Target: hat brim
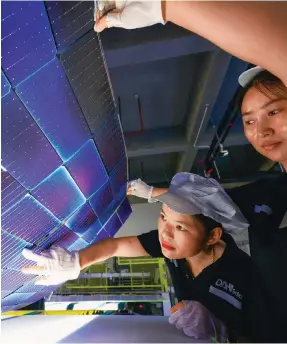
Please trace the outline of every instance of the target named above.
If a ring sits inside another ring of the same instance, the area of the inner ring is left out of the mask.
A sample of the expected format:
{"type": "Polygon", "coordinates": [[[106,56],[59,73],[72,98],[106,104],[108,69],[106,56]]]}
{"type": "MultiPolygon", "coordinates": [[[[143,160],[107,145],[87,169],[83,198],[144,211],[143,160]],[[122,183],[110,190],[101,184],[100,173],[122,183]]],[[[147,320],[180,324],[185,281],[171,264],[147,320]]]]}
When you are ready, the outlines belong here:
{"type": "Polygon", "coordinates": [[[255,67],[254,67],[244,72],[239,76],[238,80],[239,84],[243,87],[246,87],[255,77],[258,74],[262,71],[265,70],[259,66],[255,67]]]}
{"type": "Polygon", "coordinates": [[[172,210],[177,213],[185,215],[192,215],[201,214],[201,212],[199,208],[195,205],[189,202],[177,195],[169,191],[157,197],[156,198],[156,199],[166,205],[172,210]]]}

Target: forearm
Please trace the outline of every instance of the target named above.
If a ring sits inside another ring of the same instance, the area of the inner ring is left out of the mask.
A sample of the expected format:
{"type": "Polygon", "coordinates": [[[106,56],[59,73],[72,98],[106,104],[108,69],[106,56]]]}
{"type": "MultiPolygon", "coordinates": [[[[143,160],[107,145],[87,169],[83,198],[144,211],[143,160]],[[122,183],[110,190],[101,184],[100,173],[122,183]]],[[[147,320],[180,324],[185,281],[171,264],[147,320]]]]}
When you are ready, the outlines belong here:
{"type": "Polygon", "coordinates": [[[98,242],[83,250],[79,251],[81,269],[89,266],[95,263],[104,261],[112,257],[133,257],[146,256],[148,255],[140,243],[139,239],[135,236],[129,236],[131,237],[114,238],[106,239],[102,241],[98,242]]]}
{"type": "Polygon", "coordinates": [[[167,192],[168,190],[168,188],[153,188],[152,193],[152,198],[155,198],[167,192]]]}
{"type": "Polygon", "coordinates": [[[286,19],[287,7],[287,2],[220,2],[216,1],[212,2],[188,1],[183,2],[175,1],[167,1],[163,3],[163,13],[166,21],[170,21],[191,31],[209,40],[233,55],[256,65],[259,65],[276,75],[287,85],[287,71],[286,67],[287,45],[287,23],[286,19]]]}
{"type": "Polygon", "coordinates": [[[81,269],[85,268],[95,263],[104,261],[112,257],[116,254],[117,248],[117,244],[115,239],[111,238],[96,243],[84,249],[79,252],[80,262],[81,269]]]}

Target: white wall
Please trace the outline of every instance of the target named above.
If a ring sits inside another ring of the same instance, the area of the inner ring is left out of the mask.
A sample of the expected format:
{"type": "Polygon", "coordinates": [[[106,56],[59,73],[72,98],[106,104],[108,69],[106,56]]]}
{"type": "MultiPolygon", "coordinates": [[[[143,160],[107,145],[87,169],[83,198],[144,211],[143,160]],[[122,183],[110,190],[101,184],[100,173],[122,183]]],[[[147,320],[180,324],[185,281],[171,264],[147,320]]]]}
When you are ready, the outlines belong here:
{"type": "Polygon", "coordinates": [[[136,204],[132,205],[133,211],[129,218],[119,231],[116,233],[115,237],[120,237],[138,235],[147,232],[151,230],[157,229],[157,223],[160,212],[161,206],[161,202],[155,203],[144,203],[136,204]]]}

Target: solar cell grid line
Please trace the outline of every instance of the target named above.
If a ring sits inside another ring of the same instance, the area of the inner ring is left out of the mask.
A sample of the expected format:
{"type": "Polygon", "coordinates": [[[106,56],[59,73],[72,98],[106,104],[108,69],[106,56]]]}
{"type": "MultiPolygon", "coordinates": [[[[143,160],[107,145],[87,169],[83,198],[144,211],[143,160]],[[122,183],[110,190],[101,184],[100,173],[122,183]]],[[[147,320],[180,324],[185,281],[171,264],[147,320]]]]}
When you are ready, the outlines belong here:
{"type": "Polygon", "coordinates": [[[125,154],[125,148],[122,131],[119,123],[118,118],[115,114],[111,113],[106,119],[104,124],[100,127],[93,133],[95,142],[100,153],[105,166],[109,174],[110,174],[120,160],[125,154]]]}
{"type": "Polygon", "coordinates": [[[46,11],[43,2],[29,2],[6,1],[1,3],[2,11],[2,67],[11,83],[14,87],[50,61],[56,55],[56,49],[46,11]]]}
{"type": "Polygon", "coordinates": [[[41,285],[35,285],[35,283],[38,279],[39,278],[34,278],[33,280],[27,283],[26,283],[21,287],[16,290],[17,293],[37,293],[43,291],[45,288],[45,286],[41,285]]]}
{"type": "Polygon", "coordinates": [[[22,273],[22,272],[9,269],[2,269],[1,272],[1,289],[6,290],[13,290],[13,291],[17,289],[26,283],[32,280],[36,276],[25,274],[22,273]]]}
{"type": "Polygon", "coordinates": [[[89,203],[86,203],[78,209],[73,215],[66,220],[66,223],[67,227],[81,237],[85,232],[92,228],[95,223],[96,223],[98,219],[97,216],[91,207],[89,203]]]}
{"type": "Polygon", "coordinates": [[[117,210],[117,213],[122,223],[123,225],[129,217],[132,212],[132,209],[130,204],[127,198],[125,198],[117,210]]]}
{"type": "Polygon", "coordinates": [[[11,90],[2,100],[2,166],[21,184],[27,189],[31,189],[58,167],[62,164],[62,161],[43,133],[15,93],[11,90]]]}
{"type": "Polygon", "coordinates": [[[104,227],[105,231],[109,234],[110,237],[114,237],[114,236],[120,228],[121,228],[122,224],[116,212],[109,220],[105,225],[104,227]]]}
{"type": "Polygon", "coordinates": [[[10,92],[11,86],[7,78],[3,72],[1,72],[1,90],[2,90],[1,94],[1,98],[8,94],[10,92]]]}
{"type": "Polygon", "coordinates": [[[27,191],[23,186],[19,183],[6,171],[1,170],[1,214],[3,214],[12,206],[19,201],[26,195],[27,191]]]}
{"type": "Polygon", "coordinates": [[[66,161],[91,138],[91,134],[74,93],[58,59],[56,58],[47,65],[17,87],[16,92],[39,126],[62,159],[66,161]]]}
{"type": "Polygon", "coordinates": [[[104,58],[101,52],[98,36],[92,31],[82,37],[65,51],[61,54],[60,59],[73,89],[79,101],[81,107],[91,130],[96,127],[97,123],[101,124],[109,110],[106,106],[107,98],[112,104],[112,96],[108,81],[107,71],[104,64],[104,58]],[[90,125],[95,118],[99,119],[94,123],[94,127],[90,125]]]}
{"type": "Polygon", "coordinates": [[[66,235],[70,234],[71,230],[67,227],[65,225],[61,224],[61,225],[55,228],[47,234],[37,242],[34,244],[38,247],[43,249],[47,249],[61,238],[66,236],[66,235]]]}
{"type": "Polygon", "coordinates": [[[89,199],[90,203],[95,212],[98,216],[102,215],[103,213],[113,201],[113,195],[109,180],[89,199]]]}
{"type": "Polygon", "coordinates": [[[56,45],[59,52],[63,51],[65,49],[72,44],[79,38],[87,32],[93,28],[94,22],[93,15],[94,3],[91,1],[73,2],[75,1],[62,1],[58,2],[50,1],[45,1],[48,15],[50,19],[52,30],[54,34],[56,45]]]}
{"type": "Polygon", "coordinates": [[[62,221],[63,220],[68,217],[79,207],[86,202],[85,198],[75,181],[65,167],[62,166],[56,170],[49,176],[44,180],[35,188],[31,190],[31,194],[46,208],[55,216],[62,221]]]}
{"type": "Polygon", "coordinates": [[[2,229],[9,233],[26,241],[32,243],[36,242],[48,232],[59,224],[61,222],[40,203],[36,199],[30,195],[26,195],[18,204],[8,210],[2,217],[2,229]]]}
{"type": "Polygon", "coordinates": [[[89,247],[89,243],[84,240],[85,239],[80,238],[76,241],[75,241],[73,245],[69,246],[68,250],[72,252],[73,251],[78,251],[83,249],[87,247],[88,245],[89,247]]]}
{"type": "Polygon", "coordinates": [[[16,267],[18,267],[18,265],[19,261],[24,260],[26,259],[22,256],[22,250],[25,248],[31,249],[33,246],[32,244],[13,236],[6,232],[2,230],[1,231],[1,246],[2,250],[1,255],[1,264],[2,268],[14,268],[16,263],[16,267]]]}

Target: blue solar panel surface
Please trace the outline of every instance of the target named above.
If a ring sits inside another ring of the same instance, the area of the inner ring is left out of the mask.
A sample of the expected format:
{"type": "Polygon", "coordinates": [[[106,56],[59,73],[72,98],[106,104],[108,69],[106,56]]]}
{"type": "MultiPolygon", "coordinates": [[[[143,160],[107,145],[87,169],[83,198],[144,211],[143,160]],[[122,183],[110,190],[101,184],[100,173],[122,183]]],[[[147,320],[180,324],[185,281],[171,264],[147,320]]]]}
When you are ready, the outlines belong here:
{"type": "Polygon", "coordinates": [[[93,243],[114,235],[132,211],[125,197],[126,171],[126,158],[124,140],[119,120],[116,114],[107,72],[99,40],[93,29],[93,2],[75,2],[71,1],[53,2],[24,2],[8,1],[2,3],[2,71],[1,75],[2,93],[2,157],[1,184],[2,190],[1,269],[2,311],[19,309],[48,295],[59,286],[35,286],[36,276],[22,274],[21,269],[34,263],[25,259],[21,253],[24,247],[38,253],[54,244],[61,246],[70,251],[82,249],[93,243]]]}

